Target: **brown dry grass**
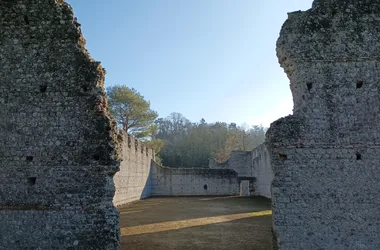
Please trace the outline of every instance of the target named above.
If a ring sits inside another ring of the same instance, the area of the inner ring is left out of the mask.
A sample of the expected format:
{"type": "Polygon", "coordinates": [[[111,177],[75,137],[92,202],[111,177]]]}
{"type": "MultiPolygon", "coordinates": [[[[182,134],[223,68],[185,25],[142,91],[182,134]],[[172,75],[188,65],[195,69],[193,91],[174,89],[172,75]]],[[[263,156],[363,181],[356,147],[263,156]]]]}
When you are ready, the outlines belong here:
{"type": "Polygon", "coordinates": [[[242,197],[172,197],[168,198],[153,198],[142,201],[120,208],[120,219],[122,239],[121,250],[160,250],[205,249],[210,250],[214,249],[265,250],[271,249],[271,220],[270,201],[262,198],[242,197]]]}

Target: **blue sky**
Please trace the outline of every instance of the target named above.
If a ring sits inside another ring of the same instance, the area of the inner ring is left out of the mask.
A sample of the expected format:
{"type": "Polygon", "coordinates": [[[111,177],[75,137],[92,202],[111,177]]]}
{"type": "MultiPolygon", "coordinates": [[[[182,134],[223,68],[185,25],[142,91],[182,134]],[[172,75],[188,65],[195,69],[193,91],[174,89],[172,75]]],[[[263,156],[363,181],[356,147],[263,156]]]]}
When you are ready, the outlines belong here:
{"type": "Polygon", "coordinates": [[[151,103],[151,107],[159,113],[160,117],[165,117],[172,112],[178,112],[194,122],[204,118],[208,122],[225,121],[239,124],[246,123],[250,125],[261,124],[268,126],[273,121],[292,112],[293,103],[288,80],[279,65],[275,53],[275,46],[281,27],[287,16],[287,12],[310,9],[313,0],[135,0],[67,0],[73,7],[87,42],[87,48],[95,59],[102,62],[107,71],[106,85],[123,84],[136,89],[151,103]]]}

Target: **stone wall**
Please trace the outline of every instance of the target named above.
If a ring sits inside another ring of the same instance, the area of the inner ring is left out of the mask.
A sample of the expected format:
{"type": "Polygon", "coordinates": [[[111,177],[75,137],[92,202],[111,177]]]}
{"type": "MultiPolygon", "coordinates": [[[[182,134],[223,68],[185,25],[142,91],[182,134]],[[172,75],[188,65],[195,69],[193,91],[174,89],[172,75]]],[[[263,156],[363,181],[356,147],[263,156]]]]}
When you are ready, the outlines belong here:
{"type": "Polygon", "coordinates": [[[380,176],[380,132],[379,114],[380,106],[380,28],[380,0],[314,0],[313,8],[307,11],[290,13],[283,27],[277,45],[278,59],[289,78],[294,102],[294,115],[273,122],[267,134],[267,145],[270,152],[275,176],[272,189],[274,238],[276,249],[380,249],[380,216],[379,212],[380,196],[379,188],[380,176]]]}
{"type": "Polygon", "coordinates": [[[230,155],[230,158],[225,162],[221,163],[217,163],[214,159],[210,159],[209,164],[209,168],[214,169],[231,169],[235,170],[238,174],[238,175],[243,177],[246,176],[246,177],[253,176],[254,170],[253,171],[252,158],[252,151],[232,151],[230,155]]]}
{"type": "Polygon", "coordinates": [[[255,188],[255,194],[269,198],[271,198],[271,186],[273,178],[273,173],[270,158],[269,152],[264,144],[263,144],[256,148],[252,152],[252,156],[253,176],[256,177],[255,188]]]}
{"type": "Polygon", "coordinates": [[[117,206],[125,204],[152,196],[151,195],[151,165],[154,158],[154,154],[153,150],[144,146],[132,137],[122,134],[123,138],[122,147],[122,153],[121,158],[120,171],[116,174],[114,178],[116,190],[113,202],[117,206]]]}
{"type": "Polygon", "coordinates": [[[184,168],[167,168],[158,166],[155,164],[152,165],[152,196],[185,196],[210,195],[214,196],[221,195],[239,195],[239,187],[238,176],[235,171],[228,169],[216,169],[200,168],[196,169],[184,168]]]}
{"type": "Polygon", "coordinates": [[[112,203],[114,192],[113,176],[119,167],[115,124],[108,114],[103,84],[105,73],[100,64],[92,59],[84,47],[85,43],[80,30],[80,26],[74,19],[72,9],[64,1],[46,0],[1,0],[0,5],[0,182],[0,249],[94,249],[119,249],[119,232],[118,213],[112,203]]]}
{"type": "Polygon", "coordinates": [[[212,169],[231,169],[237,172],[239,181],[243,185],[240,190],[242,195],[257,195],[264,196],[270,199],[271,195],[271,183],[273,179],[273,173],[268,152],[266,146],[263,144],[251,151],[232,151],[231,154],[230,159],[223,163],[216,163],[214,159],[210,159],[209,167],[212,169]],[[249,182],[249,188],[247,188],[247,182],[249,182]]]}

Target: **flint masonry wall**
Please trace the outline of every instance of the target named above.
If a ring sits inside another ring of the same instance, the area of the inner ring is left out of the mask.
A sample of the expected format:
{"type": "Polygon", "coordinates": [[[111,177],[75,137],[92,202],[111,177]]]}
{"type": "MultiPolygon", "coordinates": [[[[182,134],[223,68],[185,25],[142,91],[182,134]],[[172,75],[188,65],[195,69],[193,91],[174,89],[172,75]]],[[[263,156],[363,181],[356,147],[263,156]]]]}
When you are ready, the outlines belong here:
{"type": "Polygon", "coordinates": [[[271,186],[273,178],[273,173],[269,153],[264,143],[256,148],[252,152],[252,158],[253,174],[256,178],[254,189],[255,194],[269,198],[271,198],[271,186]]]}
{"type": "Polygon", "coordinates": [[[245,176],[250,177],[248,176],[253,176],[254,170],[253,172],[252,157],[252,152],[240,151],[232,151],[230,157],[230,158],[227,162],[227,167],[234,170],[238,173],[239,176],[245,176]]]}
{"type": "Polygon", "coordinates": [[[99,63],[92,59],[84,47],[85,42],[81,34],[80,25],[75,21],[71,7],[63,1],[47,0],[0,0],[0,7],[0,194],[0,249],[119,249],[119,234],[118,213],[112,203],[114,188],[113,176],[119,167],[115,124],[108,115],[103,87],[104,71],[99,63]]]}
{"type": "Polygon", "coordinates": [[[275,176],[272,189],[273,223],[276,249],[380,249],[380,216],[379,212],[380,198],[379,186],[380,176],[380,125],[379,121],[380,99],[380,28],[380,0],[355,1],[351,0],[314,0],[312,10],[290,13],[283,27],[277,45],[277,52],[279,60],[290,80],[294,103],[294,115],[273,122],[267,134],[267,143],[275,176]]]}
{"type": "Polygon", "coordinates": [[[239,188],[238,175],[235,171],[228,169],[210,169],[206,168],[192,169],[170,168],[161,167],[154,164],[152,166],[152,196],[186,196],[209,195],[239,195],[239,188]]]}
{"type": "Polygon", "coordinates": [[[117,206],[125,204],[152,196],[151,195],[151,165],[154,158],[154,151],[144,146],[132,137],[125,134],[121,134],[123,140],[122,143],[122,153],[121,158],[120,171],[115,175],[114,179],[116,190],[113,202],[117,206]]]}
{"type": "MultiPolygon", "coordinates": [[[[271,195],[271,185],[273,178],[273,173],[271,165],[269,153],[266,147],[263,143],[252,151],[232,151],[231,154],[230,159],[223,163],[218,164],[212,159],[210,160],[209,167],[212,169],[232,169],[238,173],[238,179],[245,182],[249,179],[249,195],[257,195],[264,196],[270,199],[271,195]]],[[[246,183],[242,184],[246,185],[246,183]]]]}
{"type": "Polygon", "coordinates": [[[238,173],[238,176],[247,176],[245,177],[253,176],[254,171],[252,163],[252,151],[232,151],[230,155],[230,158],[225,162],[221,163],[217,163],[214,159],[210,159],[209,164],[209,168],[214,169],[232,169],[238,173]]]}

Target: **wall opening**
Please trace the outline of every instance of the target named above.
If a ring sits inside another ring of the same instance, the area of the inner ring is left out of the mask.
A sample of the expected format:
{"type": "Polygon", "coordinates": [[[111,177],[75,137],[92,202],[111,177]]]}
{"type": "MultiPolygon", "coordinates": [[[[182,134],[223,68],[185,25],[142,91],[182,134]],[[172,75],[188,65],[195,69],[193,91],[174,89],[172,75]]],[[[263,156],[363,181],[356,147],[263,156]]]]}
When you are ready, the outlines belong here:
{"type": "Polygon", "coordinates": [[[96,154],[94,155],[93,156],[94,160],[99,161],[100,159],[100,155],[96,154]]]}
{"type": "Polygon", "coordinates": [[[287,155],[283,154],[279,154],[279,157],[281,161],[283,161],[287,160],[287,155]]]}
{"type": "Polygon", "coordinates": [[[85,93],[86,92],[89,90],[88,86],[84,85],[83,84],[82,89],[85,93]]]}
{"type": "Polygon", "coordinates": [[[24,15],[24,21],[26,25],[29,25],[30,24],[28,16],[24,15]]]}
{"type": "Polygon", "coordinates": [[[362,87],[364,83],[363,81],[359,81],[356,83],[356,87],[357,89],[362,88],[362,87]]]}
{"type": "Polygon", "coordinates": [[[357,152],[356,155],[356,160],[361,160],[362,158],[361,154],[357,152]]]}
{"type": "Polygon", "coordinates": [[[207,184],[205,184],[203,188],[205,189],[203,190],[207,190],[208,188],[207,184]]]}
{"type": "Polygon", "coordinates": [[[45,93],[47,89],[47,85],[41,85],[40,87],[40,91],[41,93],[45,93]]]}
{"type": "Polygon", "coordinates": [[[312,83],[307,83],[307,87],[309,91],[312,89],[313,85],[312,83]]]}
{"type": "Polygon", "coordinates": [[[28,178],[28,184],[32,186],[36,184],[36,177],[32,177],[28,178]]]}
{"type": "Polygon", "coordinates": [[[243,180],[241,181],[240,182],[240,196],[249,196],[250,194],[250,181],[248,180],[243,180]]]}
{"type": "Polygon", "coordinates": [[[34,157],[32,156],[26,156],[26,161],[30,162],[33,161],[34,157]]]}

